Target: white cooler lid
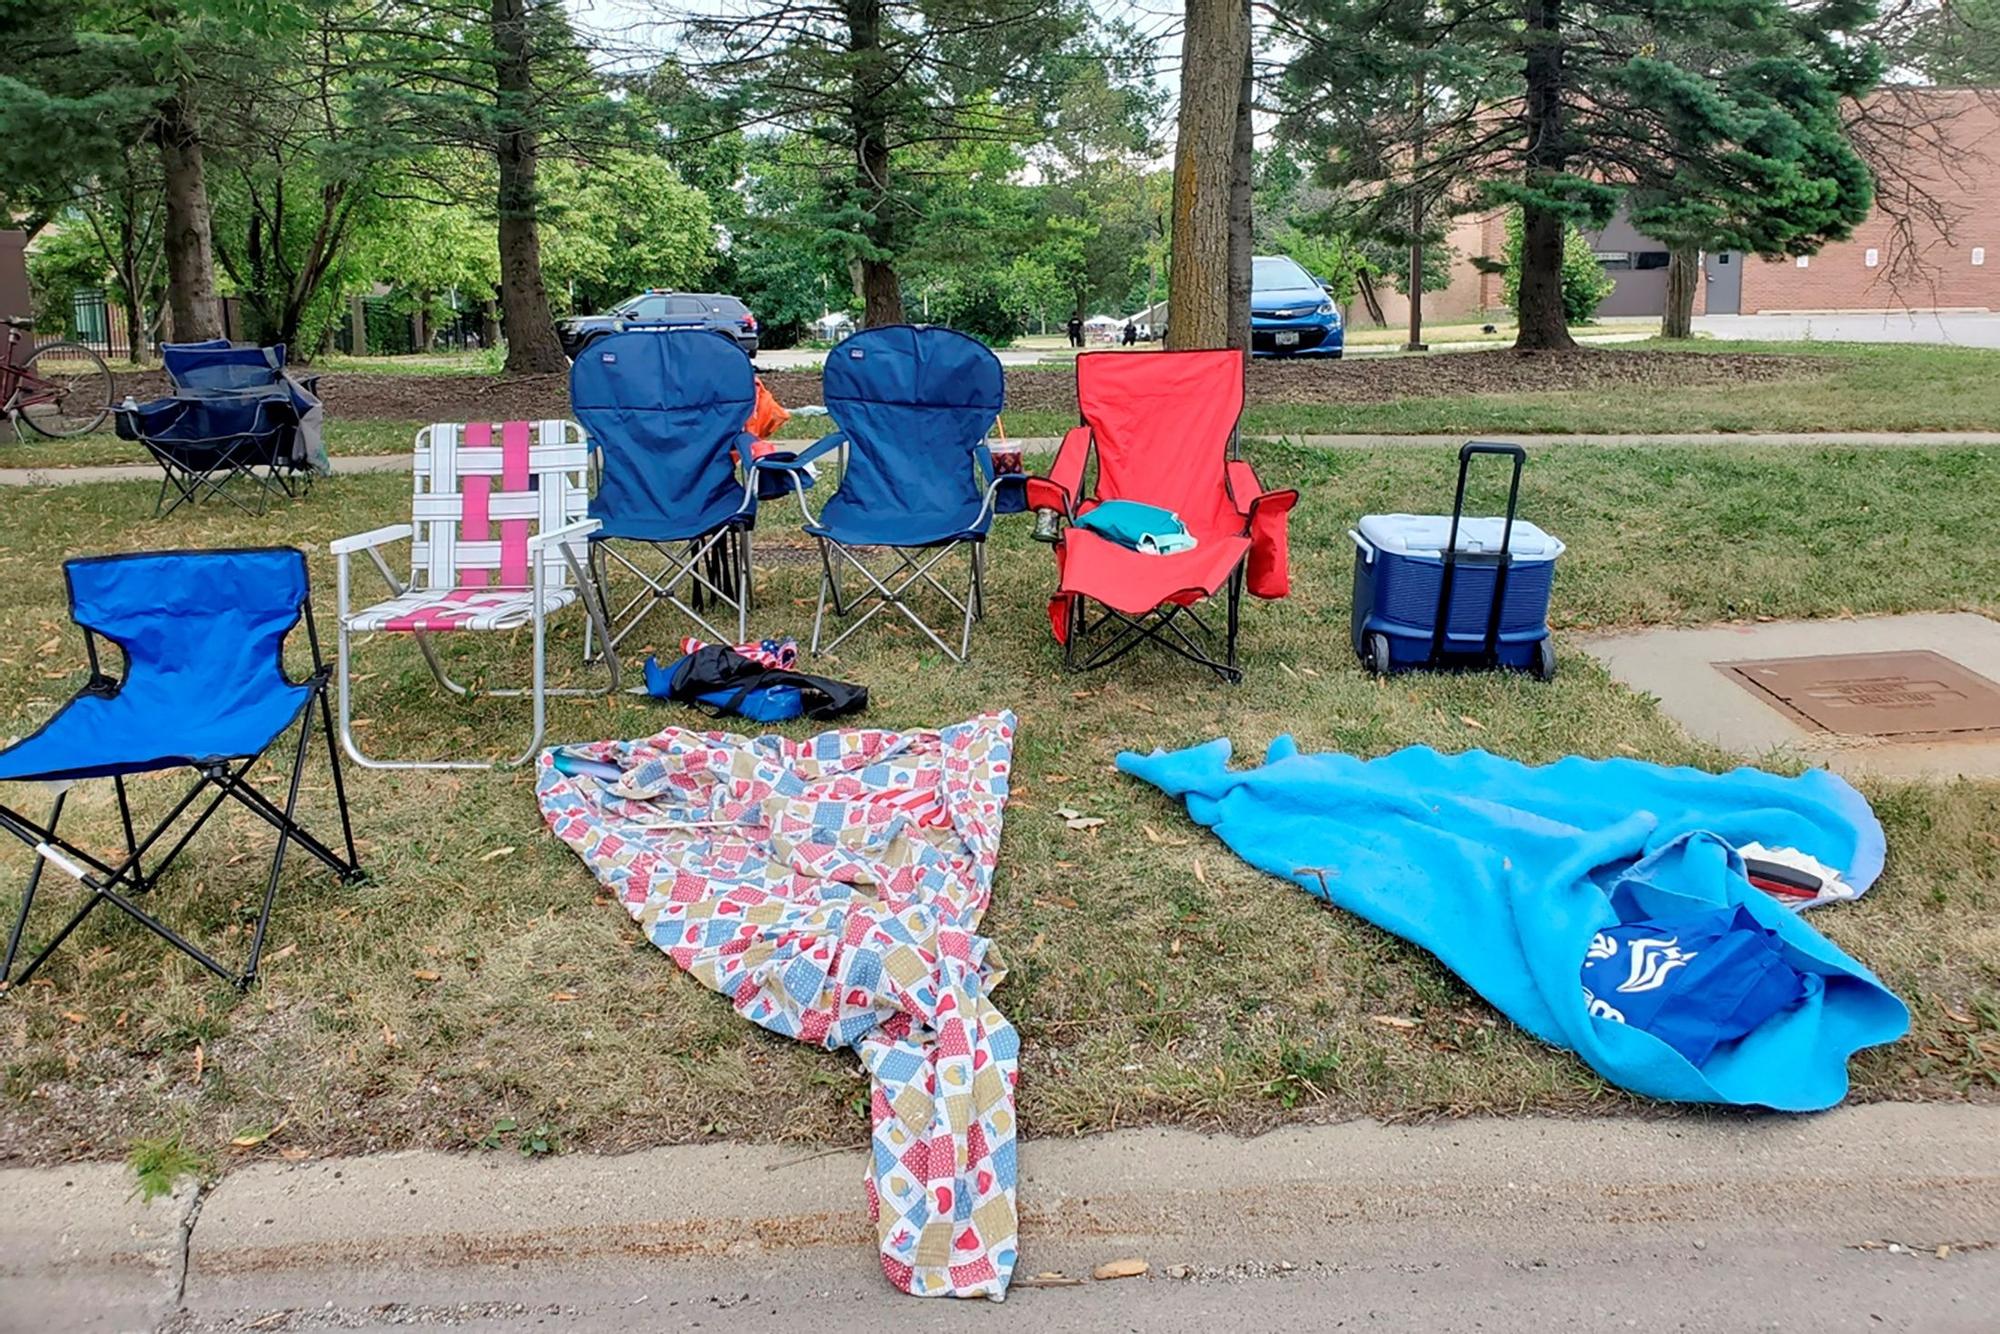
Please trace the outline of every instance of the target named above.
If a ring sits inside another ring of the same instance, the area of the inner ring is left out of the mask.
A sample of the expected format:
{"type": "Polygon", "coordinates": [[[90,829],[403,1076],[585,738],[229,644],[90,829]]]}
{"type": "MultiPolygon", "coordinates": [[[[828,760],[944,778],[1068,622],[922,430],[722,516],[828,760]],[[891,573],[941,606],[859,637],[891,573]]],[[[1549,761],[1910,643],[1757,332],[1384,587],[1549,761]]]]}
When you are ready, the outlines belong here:
{"type": "MultiPolygon", "coordinates": [[[[1363,516],[1358,525],[1359,535],[1375,548],[1395,555],[1440,558],[1450,534],[1451,516],[1445,515],[1388,514],[1363,516]]],[[[1504,516],[1477,517],[1467,516],[1461,520],[1457,537],[1457,551],[1461,554],[1490,554],[1499,551],[1505,526],[1504,516]]],[[[1553,560],[1565,550],[1564,544],[1532,523],[1516,517],[1511,534],[1510,547],[1514,559],[1524,561],[1553,560]]]]}

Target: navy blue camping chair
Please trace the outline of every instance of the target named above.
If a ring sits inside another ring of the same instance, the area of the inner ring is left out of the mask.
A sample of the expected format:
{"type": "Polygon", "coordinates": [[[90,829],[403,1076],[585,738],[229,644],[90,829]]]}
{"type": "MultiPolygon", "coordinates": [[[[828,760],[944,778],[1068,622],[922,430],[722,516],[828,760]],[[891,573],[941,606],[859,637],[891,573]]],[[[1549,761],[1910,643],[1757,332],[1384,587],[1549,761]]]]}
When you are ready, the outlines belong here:
{"type": "Polygon", "coordinates": [[[114,410],[114,430],[119,437],[144,444],[164,471],[154,514],[161,516],[185,504],[220,496],[251,513],[261,514],[274,494],[295,495],[309,488],[314,473],[322,469],[315,416],[312,442],[301,444],[301,427],[318,408],[317,377],[291,377],[286,372],[286,346],[237,345],[219,338],[198,343],[162,345],[162,359],[174,392],[141,405],[128,401],[114,410]]]}
{"type": "MultiPolygon", "coordinates": [[[[161,345],[161,354],[164,368],[176,392],[236,393],[273,388],[286,383],[287,349],[284,344],[265,346],[235,344],[224,338],[190,343],[161,345]]],[[[317,375],[295,377],[308,393],[316,393],[317,375]]]]}
{"type": "MultiPolygon", "coordinates": [[[[600,338],[578,353],[571,372],[571,407],[598,458],[599,475],[588,516],[602,525],[590,538],[592,574],[608,609],[611,605],[611,565],[640,582],[636,592],[609,616],[610,649],[615,650],[654,610],[670,604],[721,643],[745,641],[751,594],[751,538],[758,505],[746,423],[755,404],[755,377],[749,359],[731,339],[706,330],[635,329],[600,338]],[[709,621],[725,609],[736,612],[734,637],[709,621]],[[664,564],[643,553],[628,554],[634,546],[650,549],[664,564]]],[[[586,628],[586,657],[593,652],[586,628]]]]}
{"type": "Polygon", "coordinates": [[[326,692],[330,671],[321,654],[311,611],[304,554],[292,547],[91,557],[65,563],[72,617],[83,630],[91,676],[79,692],[36,732],[0,753],[0,781],[57,785],[46,825],[0,802],[0,824],[36,853],[0,969],[0,985],[21,986],[99,904],[110,903],[217,975],[245,989],[255,978],[287,849],[294,843],[348,881],[360,876],[326,692]],[[274,827],[279,833],[245,967],[235,972],[135,901],[160,886],[173,861],[226,799],[233,799],[274,827]],[[65,839],[57,832],[70,784],[106,776],[113,781],[125,844],[123,860],[108,860],[65,839]],[[315,712],[328,749],[345,856],[303,830],[294,818],[315,712]],[[50,866],[78,881],[86,898],[17,976],[14,967],[42,873],[50,866]],[[193,769],[196,782],[149,834],[137,836],[126,779],[170,769],[193,769]],[[282,805],[246,780],[260,756],[296,725],[297,743],[282,805]],[[302,682],[288,678],[282,664],[282,642],[304,617],[314,669],[302,682]],[[106,674],[98,637],[121,649],[125,666],[119,679],[106,674]],[[198,812],[163,852],[154,852],[192,808],[198,812]]]}
{"type": "Polygon", "coordinates": [[[836,429],[794,459],[763,459],[759,469],[793,476],[808,532],[820,545],[822,579],[813,632],[813,653],[830,652],[883,609],[894,606],[954,662],[968,657],[972,624],[983,612],[984,542],[992,520],[997,485],[986,439],[1005,402],[1001,363],[985,345],[959,332],[935,326],[891,326],[856,332],[829,352],[823,376],[823,398],[836,429]],[[846,451],[840,486],[815,516],[807,503],[800,470],[836,448],[846,451]],[[906,595],[923,584],[943,597],[963,619],[956,649],[920,617],[906,595]],[[858,599],[872,604],[822,649],[821,638],[827,604],[844,618],[860,603],[843,595],[839,577],[846,565],[858,570],[869,586],[858,599]],[[960,544],[968,548],[969,576],[963,600],[933,573],[960,544]],[[879,575],[855,549],[888,549],[899,563],[879,575]]]}

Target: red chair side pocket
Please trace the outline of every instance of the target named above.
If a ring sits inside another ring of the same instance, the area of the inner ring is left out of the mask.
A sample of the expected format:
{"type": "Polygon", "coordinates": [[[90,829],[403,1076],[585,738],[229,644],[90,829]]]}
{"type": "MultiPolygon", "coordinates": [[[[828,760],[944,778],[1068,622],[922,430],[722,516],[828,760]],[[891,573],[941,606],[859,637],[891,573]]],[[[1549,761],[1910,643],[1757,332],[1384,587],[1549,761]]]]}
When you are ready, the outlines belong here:
{"type": "Polygon", "coordinates": [[[1289,514],[1299,498],[1297,490],[1266,493],[1254,502],[1250,519],[1251,548],[1249,553],[1246,586],[1252,595],[1261,599],[1274,600],[1287,597],[1290,588],[1288,538],[1289,514]]]}

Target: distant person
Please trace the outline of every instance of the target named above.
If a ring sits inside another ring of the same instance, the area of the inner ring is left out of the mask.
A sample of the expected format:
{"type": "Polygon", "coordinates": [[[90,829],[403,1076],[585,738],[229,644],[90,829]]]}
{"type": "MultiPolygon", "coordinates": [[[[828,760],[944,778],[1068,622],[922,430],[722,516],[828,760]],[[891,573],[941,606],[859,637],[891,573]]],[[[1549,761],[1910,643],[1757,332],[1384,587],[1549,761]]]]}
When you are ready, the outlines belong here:
{"type": "Polygon", "coordinates": [[[1134,321],[1128,319],[1122,329],[1122,343],[1127,346],[1135,345],[1137,339],[1137,327],[1134,321]]]}
{"type": "Polygon", "coordinates": [[[1082,348],[1084,344],[1084,326],[1080,317],[1073,315],[1067,322],[1067,330],[1069,343],[1072,348],[1082,348]]]}

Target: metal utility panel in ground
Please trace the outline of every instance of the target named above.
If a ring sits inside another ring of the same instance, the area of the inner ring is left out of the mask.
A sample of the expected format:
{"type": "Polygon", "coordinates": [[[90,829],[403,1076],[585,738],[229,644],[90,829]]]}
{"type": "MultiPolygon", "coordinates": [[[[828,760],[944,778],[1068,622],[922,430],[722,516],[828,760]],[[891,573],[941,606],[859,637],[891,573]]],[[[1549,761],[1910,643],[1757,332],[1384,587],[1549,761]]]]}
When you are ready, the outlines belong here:
{"type": "Polygon", "coordinates": [[[1965,740],[2000,737],[2000,686],[1935,651],[1914,651],[1827,655],[1716,664],[1742,686],[1812,729],[1844,736],[1912,740],[1965,740]]]}
{"type": "Polygon", "coordinates": [[[1752,758],[1784,752],[1848,773],[2000,777],[2000,623],[1968,612],[1650,631],[1595,640],[1584,645],[1622,683],[1660,698],[1662,708],[1693,735],[1752,758]]]}

